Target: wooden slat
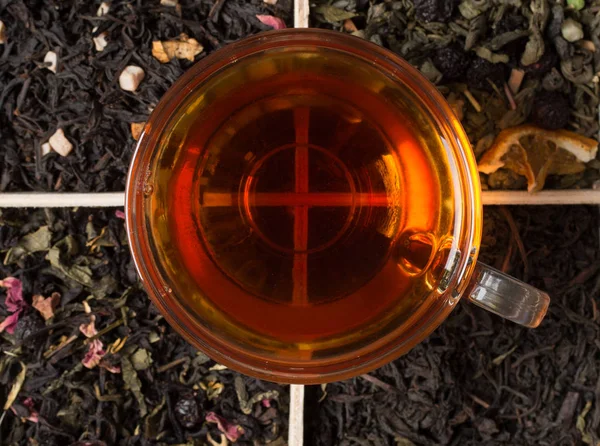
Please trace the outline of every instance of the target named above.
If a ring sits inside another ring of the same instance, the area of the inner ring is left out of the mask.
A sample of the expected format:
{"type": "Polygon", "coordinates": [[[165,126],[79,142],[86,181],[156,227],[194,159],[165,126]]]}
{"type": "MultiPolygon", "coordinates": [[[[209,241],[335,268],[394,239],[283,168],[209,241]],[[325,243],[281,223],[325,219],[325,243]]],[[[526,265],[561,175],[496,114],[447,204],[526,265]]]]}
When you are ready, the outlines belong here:
{"type": "Polygon", "coordinates": [[[589,190],[553,190],[543,191],[536,193],[529,193],[525,191],[482,191],[482,201],[484,205],[577,205],[581,204],[590,205],[600,205],[600,190],[589,190]]]}
{"type": "MultiPolygon", "coordinates": [[[[15,193],[0,193],[0,208],[29,207],[124,207],[124,192],[98,193],[47,193],[43,192],[25,193],[17,192],[15,193]]],[[[574,190],[544,191],[533,194],[523,191],[482,191],[482,197],[483,205],[600,205],[600,190],[589,190],[574,190]]]]}
{"type": "Polygon", "coordinates": [[[304,421],[303,417],[304,413],[304,392],[305,388],[304,385],[290,385],[290,410],[289,419],[288,442],[288,446],[303,446],[304,425],[304,421]]]}
{"type": "Polygon", "coordinates": [[[309,28],[309,0],[295,0],[294,5],[294,28],[309,28]]]}
{"type": "Polygon", "coordinates": [[[0,208],[17,207],[39,207],[43,208],[62,207],[123,207],[125,196],[124,192],[100,193],[49,193],[41,192],[27,193],[18,192],[14,193],[0,193],[0,208]]]}

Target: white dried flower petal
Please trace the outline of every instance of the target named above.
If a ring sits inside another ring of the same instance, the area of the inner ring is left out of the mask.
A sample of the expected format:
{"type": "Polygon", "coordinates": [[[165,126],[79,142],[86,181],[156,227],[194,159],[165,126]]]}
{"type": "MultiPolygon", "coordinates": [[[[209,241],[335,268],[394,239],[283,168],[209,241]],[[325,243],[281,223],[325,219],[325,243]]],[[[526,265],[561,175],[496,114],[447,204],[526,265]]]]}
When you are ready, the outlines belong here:
{"type": "Polygon", "coordinates": [[[45,56],[44,59],[44,63],[49,64],[46,68],[55,73],[56,73],[57,67],[57,62],[58,58],[56,53],[52,51],[48,51],[45,56]]]}
{"type": "Polygon", "coordinates": [[[102,2],[99,7],[96,14],[99,18],[100,17],[108,13],[110,9],[110,4],[106,2],[102,2]]]}
{"type": "Polygon", "coordinates": [[[42,156],[44,156],[48,154],[52,151],[52,147],[51,147],[50,143],[46,142],[41,145],[41,150],[42,156]]]}
{"type": "Polygon", "coordinates": [[[263,0],[264,3],[270,5],[275,5],[277,4],[277,0],[263,0]]]}
{"type": "Polygon", "coordinates": [[[56,152],[62,156],[66,156],[70,153],[73,148],[72,144],[66,137],[62,128],[59,128],[49,139],[49,143],[52,149],[56,152]]]}
{"type": "Polygon", "coordinates": [[[161,0],[160,3],[160,4],[164,6],[175,7],[178,5],[178,0],[161,0]]]}
{"type": "Polygon", "coordinates": [[[144,78],[145,74],[142,68],[134,65],[126,66],[122,72],[119,78],[119,84],[122,90],[134,92],[138,87],[141,82],[144,78]]]}
{"type": "Polygon", "coordinates": [[[93,37],[93,40],[96,51],[100,52],[104,50],[108,44],[108,42],[106,38],[107,36],[107,32],[103,32],[98,35],[99,36],[93,37]]]}

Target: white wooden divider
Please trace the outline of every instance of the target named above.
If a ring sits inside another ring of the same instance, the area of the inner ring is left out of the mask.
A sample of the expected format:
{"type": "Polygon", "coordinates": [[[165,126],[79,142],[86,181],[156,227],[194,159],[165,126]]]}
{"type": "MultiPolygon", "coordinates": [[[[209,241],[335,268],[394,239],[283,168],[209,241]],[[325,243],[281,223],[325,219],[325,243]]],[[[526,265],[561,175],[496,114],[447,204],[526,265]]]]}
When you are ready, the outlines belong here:
{"type": "MultiPolygon", "coordinates": [[[[50,193],[38,192],[32,193],[15,192],[11,193],[0,193],[0,208],[25,207],[43,207],[47,208],[56,207],[123,207],[125,194],[121,192],[95,193],[50,193]]],[[[600,205],[600,189],[596,190],[588,189],[584,190],[549,190],[532,194],[525,191],[482,191],[482,201],[484,205],[574,205],[578,204],[591,205],[600,205]]]]}
{"type": "MultiPolygon", "coordinates": [[[[17,207],[124,207],[124,192],[98,193],[50,193],[38,192],[30,193],[0,193],[0,208],[17,207]]],[[[544,191],[534,194],[523,191],[483,191],[482,200],[484,205],[572,205],[577,204],[600,205],[600,190],[563,190],[561,191],[544,191]]],[[[290,406],[288,446],[302,446],[304,432],[304,385],[290,385],[290,406]]],[[[294,0],[294,28],[307,28],[309,24],[309,0],[294,0]]]]}

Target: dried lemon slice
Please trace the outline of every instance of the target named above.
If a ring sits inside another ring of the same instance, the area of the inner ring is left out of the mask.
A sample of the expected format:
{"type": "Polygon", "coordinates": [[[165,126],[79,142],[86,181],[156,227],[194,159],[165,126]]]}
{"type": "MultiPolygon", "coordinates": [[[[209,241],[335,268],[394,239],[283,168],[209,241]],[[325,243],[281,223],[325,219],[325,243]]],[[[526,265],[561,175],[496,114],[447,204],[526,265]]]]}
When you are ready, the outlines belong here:
{"type": "Polygon", "coordinates": [[[534,192],[543,188],[547,175],[552,174],[564,175],[578,173],[585,169],[585,163],[591,161],[596,157],[598,146],[597,141],[567,130],[550,131],[531,125],[523,125],[501,131],[490,148],[485,152],[478,164],[478,170],[483,173],[490,174],[503,167],[511,170],[526,177],[529,191],[534,192]]]}

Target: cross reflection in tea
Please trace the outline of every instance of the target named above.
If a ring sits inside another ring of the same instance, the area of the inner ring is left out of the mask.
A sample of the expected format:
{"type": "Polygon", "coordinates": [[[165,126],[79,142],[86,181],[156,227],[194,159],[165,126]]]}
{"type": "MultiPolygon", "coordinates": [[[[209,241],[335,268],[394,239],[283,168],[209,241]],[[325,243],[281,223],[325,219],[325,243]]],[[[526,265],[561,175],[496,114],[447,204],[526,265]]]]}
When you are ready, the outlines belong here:
{"type": "Polygon", "coordinates": [[[218,335],[244,342],[273,357],[300,356],[308,360],[350,345],[366,345],[372,336],[389,333],[417,310],[432,288],[442,288],[449,255],[457,255],[453,236],[459,231],[454,220],[457,199],[450,175],[451,166],[435,120],[418,104],[414,93],[366,62],[329,50],[296,48],[243,58],[208,80],[179,107],[161,141],[161,150],[147,184],[153,243],[172,291],[218,335]]]}

